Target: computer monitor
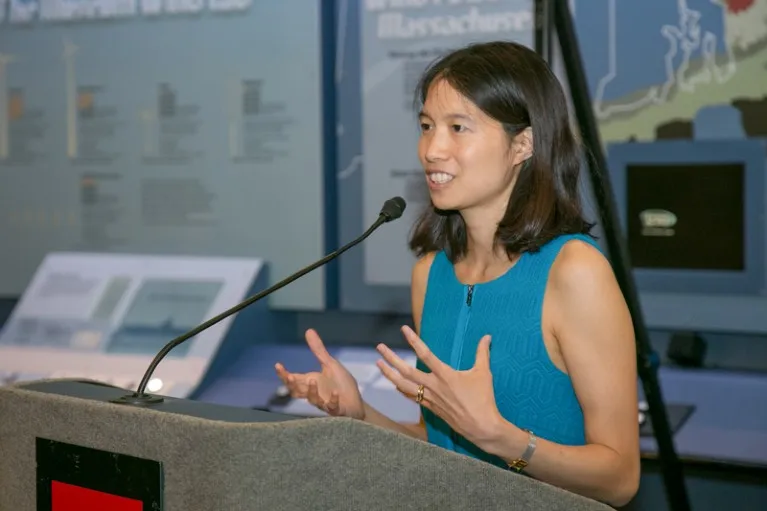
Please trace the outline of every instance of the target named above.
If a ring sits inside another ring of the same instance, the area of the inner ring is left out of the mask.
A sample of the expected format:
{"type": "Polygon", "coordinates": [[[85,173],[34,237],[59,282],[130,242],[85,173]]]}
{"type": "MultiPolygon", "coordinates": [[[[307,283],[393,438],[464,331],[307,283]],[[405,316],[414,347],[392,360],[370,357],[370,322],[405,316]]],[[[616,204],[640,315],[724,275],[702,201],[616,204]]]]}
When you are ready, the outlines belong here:
{"type": "Polygon", "coordinates": [[[626,165],[626,204],[628,245],[634,265],[639,268],[665,270],[694,270],[744,272],[746,268],[746,214],[743,207],[745,200],[745,162],[685,162],[678,163],[653,164],[643,163],[626,165]]]}
{"type": "Polygon", "coordinates": [[[759,294],[765,287],[764,209],[765,205],[765,166],[767,151],[762,141],[743,140],[717,141],[685,141],[613,144],[608,149],[608,161],[632,263],[640,290],[662,292],[692,292],[743,295],[759,294]]]}
{"type": "Polygon", "coordinates": [[[765,289],[765,170],[767,150],[763,140],[687,140],[665,141],[611,144],[608,149],[608,164],[637,285],[640,291],[671,293],[695,293],[741,295],[760,295],[765,289]]]}

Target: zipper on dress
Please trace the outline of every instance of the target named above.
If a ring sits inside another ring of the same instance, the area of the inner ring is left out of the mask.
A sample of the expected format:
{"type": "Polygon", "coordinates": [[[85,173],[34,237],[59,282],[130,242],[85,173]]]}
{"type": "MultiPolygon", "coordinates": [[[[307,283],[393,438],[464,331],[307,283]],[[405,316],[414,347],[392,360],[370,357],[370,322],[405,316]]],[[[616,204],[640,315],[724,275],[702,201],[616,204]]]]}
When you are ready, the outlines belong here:
{"type": "MultiPolygon", "coordinates": [[[[459,369],[463,354],[463,347],[466,340],[466,332],[468,328],[474,291],[474,284],[467,285],[465,303],[466,306],[462,308],[459,318],[460,327],[456,330],[456,334],[454,339],[452,360],[455,367],[459,369]]],[[[459,436],[455,431],[451,429],[449,450],[457,451],[456,445],[458,441],[459,436]]]]}

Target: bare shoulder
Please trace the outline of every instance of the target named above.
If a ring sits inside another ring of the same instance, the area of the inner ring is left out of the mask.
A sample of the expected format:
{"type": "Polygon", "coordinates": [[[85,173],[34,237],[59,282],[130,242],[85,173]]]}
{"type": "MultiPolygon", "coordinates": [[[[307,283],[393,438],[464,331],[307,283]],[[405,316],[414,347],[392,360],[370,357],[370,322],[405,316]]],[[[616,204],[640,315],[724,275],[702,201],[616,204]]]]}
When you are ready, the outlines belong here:
{"type": "Polygon", "coordinates": [[[570,293],[586,293],[602,288],[617,285],[613,270],[607,258],[596,247],[582,240],[571,240],[564,244],[551,268],[550,277],[552,286],[559,291],[570,293]]]}
{"type": "MultiPolygon", "coordinates": [[[[609,260],[595,246],[580,240],[573,240],[567,242],[562,248],[551,268],[549,282],[553,309],[552,319],[555,336],[561,340],[574,337],[565,334],[565,330],[579,327],[586,328],[594,328],[601,322],[610,326],[614,331],[627,335],[632,326],[629,311],[609,260]]],[[[585,337],[579,340],[579,344],[597,342],[596,337],[590,337],[587,341],[585,337]]],[[[563,351],[567,352],[567,347],[563,345],[563,351]]]]}

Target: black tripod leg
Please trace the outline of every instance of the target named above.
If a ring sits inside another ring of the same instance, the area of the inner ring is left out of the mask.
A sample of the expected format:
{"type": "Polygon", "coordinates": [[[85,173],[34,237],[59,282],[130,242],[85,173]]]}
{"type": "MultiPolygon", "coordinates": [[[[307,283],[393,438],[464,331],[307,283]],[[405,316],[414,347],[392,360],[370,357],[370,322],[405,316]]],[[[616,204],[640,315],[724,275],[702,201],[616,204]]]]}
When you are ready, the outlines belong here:
{"type": "Polygon", "coordinates": [[[635,333],[639,376],[642,382],[657,444],[667,498],[671,511],[688,511],[690,506],[681,463],[676,453],[666,410],[657,377],[657,369],[651,359],[651,347],[632,273],[628,251],[619,222],[610,179],[606,171],[607,164],[593,111],[588,85],[572,17],[567,0],[537,0],[536,4],[547,2],[553,11],[554,24],[569,84],[573,105],[585,147],[591,181],[613,268],[632,316],[635,333]]]}
{"type": "Polygon", "coordinates": [[[547,0],[536,0],[534,3],[534,17],[535,21],[534,44],[535,51],[545,59],[549,63],[553,63],[553,45],[551,29],[553,26],[552,12],[553,4],[547,0]]]}

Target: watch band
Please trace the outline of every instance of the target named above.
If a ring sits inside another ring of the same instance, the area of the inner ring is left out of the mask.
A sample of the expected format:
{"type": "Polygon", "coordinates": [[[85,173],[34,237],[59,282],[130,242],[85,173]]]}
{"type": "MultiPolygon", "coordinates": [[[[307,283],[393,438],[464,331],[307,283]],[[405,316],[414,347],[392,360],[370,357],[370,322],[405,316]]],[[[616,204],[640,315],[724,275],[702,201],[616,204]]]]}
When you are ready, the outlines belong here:
{"type": "Polygon", "coordinates": [[[529,436],[527,447],[521,457],[508,464],[509,468],[517,472],[521,472],[528,464],[536,448],[537,443],[537,439],[532,431],[525,429],[529,436]]]}

